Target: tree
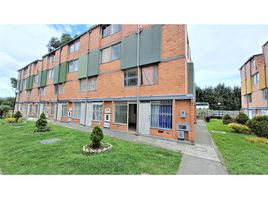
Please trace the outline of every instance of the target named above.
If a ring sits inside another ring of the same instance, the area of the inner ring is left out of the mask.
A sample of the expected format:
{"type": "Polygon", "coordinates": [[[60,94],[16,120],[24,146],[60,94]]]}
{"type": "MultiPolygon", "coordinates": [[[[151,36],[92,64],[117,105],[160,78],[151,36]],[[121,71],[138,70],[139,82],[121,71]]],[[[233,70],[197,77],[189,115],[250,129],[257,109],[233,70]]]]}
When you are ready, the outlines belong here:
{"type": "Polygon", "coordinates": [[[49,41],[47,45],[48,51],[50,52],[59,47],[63,44],[73,39],[71,35],[66,33],[63,33],[60,38],[60,39],[56,37],[52,37],[49,41]]]}
{"type": "Polygon", "coordinates": [[[240,87],[236,86],[233,87],[233,88],[229,86],[225,86],[225,85],[221,83],[214,87],[210,86],[203,89],[197,86],[196,89],[196,101],[199,102],[208,102],[210,106],[210,108],[216,110],[220,109],[225,110],[240,110],[241,106],[241,91],[240,87]],[[221,102],[220,106],[217,104],[221,102]]]}
{"type": "MultiPolygon", "coordinates": [[[[15,94],[15,98],[16,100],[17,90],[17,86],[18,80],[16,78],[12,77],[11,76],[10,80],[12,88],[15,94]]],[[[15,107],[15,100],[12,105],[13,109],[13,113],[14,115],[15,107]]]]}
{"type": "Polygon", "coordinates": [[[43,132],[48,131],[51,129],[46,125],[48,124],[46,118],[45,114],[42,112],[39,118],[36,122],[37,132],[43,132]]]}

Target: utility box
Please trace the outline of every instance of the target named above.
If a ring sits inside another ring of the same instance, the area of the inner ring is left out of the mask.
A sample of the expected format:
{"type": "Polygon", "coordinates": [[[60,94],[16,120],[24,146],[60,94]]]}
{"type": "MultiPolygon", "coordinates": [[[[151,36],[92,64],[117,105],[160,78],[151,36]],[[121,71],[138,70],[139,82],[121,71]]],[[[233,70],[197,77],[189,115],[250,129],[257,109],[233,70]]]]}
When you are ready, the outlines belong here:
{"type": "Polygon", "coordinates": [[[186,118],[186,111],[185,110],[181,110],[180,113],[180,117],[182,118],[186,118]]]}
{"type": "Polygon", "coordinates": [[[183,131],[178,131],[178,139],[180,140],[184,140],[184,138],[185,132],[183,131]]]}
{"type": "Polygon", "coordinates": [[[189,124],[185,124],[177,123],[177,127],[178,137],[179,140],[184,140],[185,138],[185,134],[187,134],[190,130],[190,126],[189,124]]]}

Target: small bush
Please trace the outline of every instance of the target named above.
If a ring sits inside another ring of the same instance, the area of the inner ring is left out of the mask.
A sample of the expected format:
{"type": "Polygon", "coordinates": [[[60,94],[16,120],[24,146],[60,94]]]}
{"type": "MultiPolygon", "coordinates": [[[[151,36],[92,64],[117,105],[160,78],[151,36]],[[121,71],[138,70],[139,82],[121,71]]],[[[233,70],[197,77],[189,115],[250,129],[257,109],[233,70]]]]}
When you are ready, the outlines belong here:
{"type": "Polygon", "coordinates": [[[236,116],[235,121],[240,124],[246,124],[246,123],[249,119],[247,115],[245,113],[241,112],[236,116]]]}
{"type": "Polygon", "coordinates": [[[16,123],[16,118],[10,117],[9,118],[5,118],[5,121],[8,123],[16,123]]]}
{"type": "Polygon", "coordinates": [[[232,116],[231,118],[228,114],[227,114],[223,116],[222,119],[223,124],[228,124],[233,122],[232,116]]]}
{"type": "Polygon", "coordinates": [[[234,132],[239,133],[247,134],[251,134],[251,132],[250,128],[245,125],[241,124],[234,123],[230,123],[229,125],[228,123],[228,127],[232,128],[234,131],[234,132]]]}
{"type": "Polygon", "coordinates": [[[211,117],[210,116],[206,116],[205,119],[206,122],[210,122],[211,117]]]}
{"type": "Polygon", "coordinates": [[[47,126],[47,122],[46,117],[44,113],[41,113],[40,117],[36,122],[36,128],[37,126],[36,132],[43,132],[51,130],[49,129],[51,128],[47,126]]]}
{"type": "Polygon", "coordinates": [[[261,144],[268,144],[268,139],[263,137],[246,137],[245,139],[250,142],[252,143],[261,144]]]}
{"type": "Polygon", "coordinates": [[[263,137],[268,138],[268,116],[257,116],[247,122],[247,126],[251,129],[254,134],[259,137],[263,137]]]}
{"type": "Polygon", "coordinates": [[[16,118],[16,122],[18,122],[19,118],[23,117],[22,116],[21,112],[19,111],[18,111],[14,114],[14,118],[16,118]]]}
{"type": "Polygon", "coordinates": [[[102,140],[104,136],[103,137],[103,133],[100,127],[96,126],[97,127],[94,127],[90,135],[91,145],[89,145],[93,148],[100,148],[101,144],[101,140],[102,140]]]}

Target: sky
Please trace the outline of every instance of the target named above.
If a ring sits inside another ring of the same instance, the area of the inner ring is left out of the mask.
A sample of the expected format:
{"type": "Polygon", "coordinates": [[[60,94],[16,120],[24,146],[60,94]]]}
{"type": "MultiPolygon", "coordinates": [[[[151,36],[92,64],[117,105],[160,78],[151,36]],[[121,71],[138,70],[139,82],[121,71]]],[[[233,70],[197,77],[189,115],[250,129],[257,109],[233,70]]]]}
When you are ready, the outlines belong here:
{"type": "MultiPolygon", "coordinates": [[[[224,83],[229,86],[240,85],[239,69],[247,59],[251,56],[262,52],[262,46],[268,39],[268,25],[188,25],[188,32],[192,57],[195,67],[195,81],[197,85],[203,88],[207,86],[214,86],[220,83],[224,83]]],[[[68,33],[72,35],[80,34],[88,29],[92,25],[71,25],[67,24],[51,25],[39,24],[41,25],[0,25],[0,97],[15,96],[10,84],[10,77],[17,77],[17,70],[25,66],[35,60],[40,58],[47,53],[47,43],[52,36],[60,37],[61,33],[68,33]]]]}

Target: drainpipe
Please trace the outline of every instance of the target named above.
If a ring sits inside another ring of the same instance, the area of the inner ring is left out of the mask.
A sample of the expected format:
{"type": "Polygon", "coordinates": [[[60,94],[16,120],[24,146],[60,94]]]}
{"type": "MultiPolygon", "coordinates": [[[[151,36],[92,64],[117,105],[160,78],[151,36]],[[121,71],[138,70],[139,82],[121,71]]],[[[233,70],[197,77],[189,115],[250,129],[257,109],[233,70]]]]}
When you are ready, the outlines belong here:
{"type": "Polygon", "coordinates": [[[139,103],[139,96],[140,90],[139,92],[140,86],[140,65],[139,67],[140,63],[140,36],[141,28],[139,24],[137,26],[137,32],[136,30],[137,38],[137,63],[138,79],[138,83],[136,88],[136,92],[137,96],[136,94],[137,107],[137,111],[136,114],[137,112],[136,120],[137,118],[136,125],[136,134],[139,135],[139,106],[140,108],[139,103]]]}
{"type": "MultiPolygon", "coordinates": [[[[86,122],[87,110],[87,106],[88,92],[88,88],[89,90],[88,85],[88,81],[89,79],[87,75],[86,74],[86,94],[85,105],[84,120],[84,126],[86,126],[86,122]]],[[[90,39],[91,31],[89,31],[88,34],[88,49],[87,54],[88,52],[87,61],[87,65],[88,65],[89,61],[89,57],[90,45],[90,39]]],[[[88,66],[87,66],[86,73],[87,74],[88,74],[88,66]]]]}
{"type": "MultiPolygon", "coordinates": [[[[56,120],[57,122],[58,114],[58,101],[59,87],[58,90],[58,91],[56,95],[56,112],[55,110],[56,114],[56,120]]],[[[59,61],[59,66],[60,68],[61,58],[62,47],[60,48],[59,61]]],[[[59,77],[59,72],[58,75],[59,77]]],[[[57,85],[58,86],[58,82],[57,85]]],[[[56,55],[56,52],[55,53],[56,55]]]]}

